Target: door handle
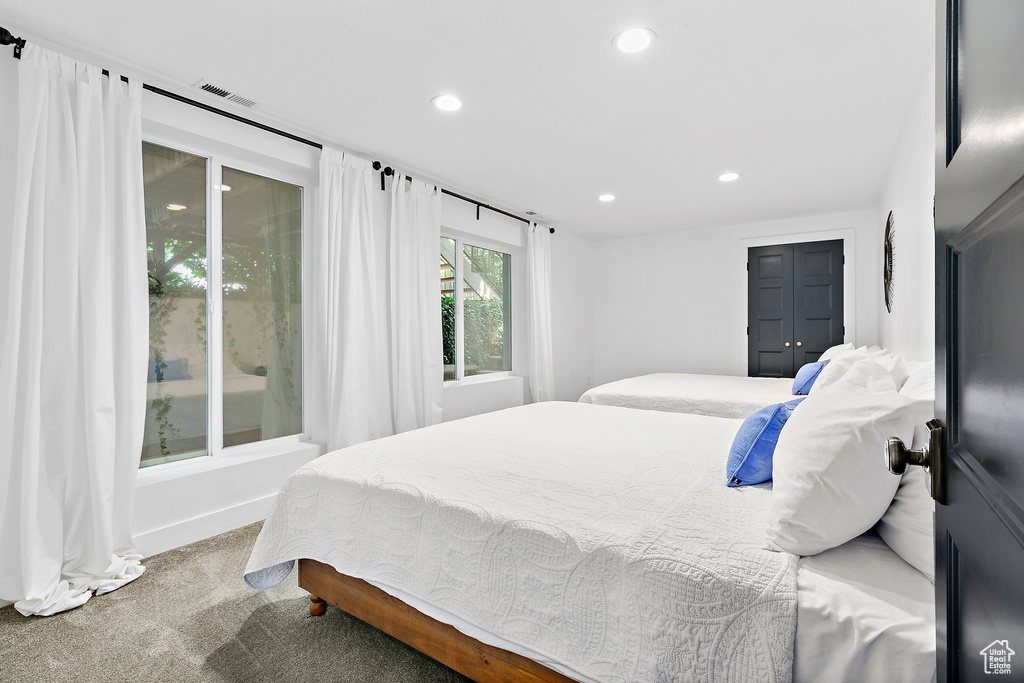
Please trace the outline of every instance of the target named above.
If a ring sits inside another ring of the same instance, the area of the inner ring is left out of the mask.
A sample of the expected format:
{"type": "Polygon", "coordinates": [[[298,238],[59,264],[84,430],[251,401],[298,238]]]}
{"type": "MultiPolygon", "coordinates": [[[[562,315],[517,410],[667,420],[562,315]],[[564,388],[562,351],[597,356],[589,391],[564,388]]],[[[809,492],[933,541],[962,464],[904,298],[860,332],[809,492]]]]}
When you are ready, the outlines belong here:
{"type": "Polygon", "coordinates": [[[899,437],[890,437],[887,441],[885,448],[886,463],[890,472],[896,475],[902,475],[909,466],[921,466],[930,474],[929,489],[934,500],[941,504],[945,504],[946,494],[945,467],[945,448],[944,427],[940,421],[933,419],[928,422],[929,440],[925,448],[914,450],[908,449],[899,437]]]}
{"type": "Polygon", "coordinates": [[[785,342],[785,347],[789,347],[790,346],[790,342],[786,341],[788,342],[785,342]]]}
{"type": "Polygon", "coordinates": [[[799,347],[803,346],[802,345],[802,342],[799,341],[795,344],[799,347]]]}

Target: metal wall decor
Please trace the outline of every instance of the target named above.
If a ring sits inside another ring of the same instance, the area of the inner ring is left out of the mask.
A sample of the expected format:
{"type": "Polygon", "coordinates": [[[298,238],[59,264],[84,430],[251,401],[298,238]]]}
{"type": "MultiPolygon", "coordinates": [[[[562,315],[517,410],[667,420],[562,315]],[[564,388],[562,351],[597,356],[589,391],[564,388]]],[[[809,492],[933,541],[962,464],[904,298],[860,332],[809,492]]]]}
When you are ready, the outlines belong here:
{"type": "Polygon", "coordinates": [[[893,212],[890,210],[886,223],[883,244],[883,288],[885,304],[888,312],[892,312],[893,299],[894,295],[893,272],[894,250],[894,225],[893,212]]]}

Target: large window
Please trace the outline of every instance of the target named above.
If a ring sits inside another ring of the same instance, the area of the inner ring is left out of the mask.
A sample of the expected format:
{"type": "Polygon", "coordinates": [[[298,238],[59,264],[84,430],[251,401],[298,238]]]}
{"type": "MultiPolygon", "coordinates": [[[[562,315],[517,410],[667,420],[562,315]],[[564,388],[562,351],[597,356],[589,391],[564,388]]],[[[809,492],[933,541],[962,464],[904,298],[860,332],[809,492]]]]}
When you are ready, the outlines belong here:
{"type": "Polygon", "coordinates": [[[496,250],[472,245],[457,239],[442,237],[440,248],[440,275],[442,330],[444,361],[444,379],[448,381],[476,375],[511,371],[511,255],[496,250]]]}
{"type": "Polygon", "coordinates": [[[297,434],[302,432],[301,379],[301,235],[303,192],[300,186],[225,165],[219,159],[184,152],[146,142],[143,149],[149,263],[150,339],[148,402],[142,460],[143,466],[214,453],[228,447],[297,434]]]}

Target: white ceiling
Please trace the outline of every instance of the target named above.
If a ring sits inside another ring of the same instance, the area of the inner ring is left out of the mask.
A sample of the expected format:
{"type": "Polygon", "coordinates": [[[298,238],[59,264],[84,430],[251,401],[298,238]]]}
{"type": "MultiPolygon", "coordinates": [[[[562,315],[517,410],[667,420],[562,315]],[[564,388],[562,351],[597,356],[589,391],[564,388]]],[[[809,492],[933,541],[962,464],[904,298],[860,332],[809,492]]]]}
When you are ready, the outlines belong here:
{"type": "Polygon", "coordinates": [[[261,106],[247,115],[392,165],[513,212],[537,211],[545,222],[594,238],[674,231],[872,207],[878,200],[914,89],[932,60],[933,0],[519,0],[505,3],[476,0],[312,0],[283,3],[271,0],[142,2],[123,0],[0,0],[0,24],[40,44],[63,49],[200,99],[206,97],[188,87],[203,78],[256,99],[261,106]],[[659,37],[648,51],[628,56],[612,48],[612,37],[632,25],[652,28],[659,37]],[[459,95],[465,106],[451,115],[432,108],[430,98],[445,91],[459,95]],[[721,184],[716,177],[727,169],[742,172],[740,181],[721,184]],[[607,205],[595,199],[607,191],[618,198],[607,205]]]}

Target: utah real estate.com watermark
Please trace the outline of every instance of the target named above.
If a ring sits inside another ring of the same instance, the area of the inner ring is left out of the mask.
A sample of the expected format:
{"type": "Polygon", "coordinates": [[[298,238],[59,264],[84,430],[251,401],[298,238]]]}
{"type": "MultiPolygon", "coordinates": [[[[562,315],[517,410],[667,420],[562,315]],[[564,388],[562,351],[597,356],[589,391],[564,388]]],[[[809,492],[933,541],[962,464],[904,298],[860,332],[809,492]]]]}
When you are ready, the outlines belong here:
{"type": "Polygon", "coordinates": [[[1011,674],[1011,657],[1016,654],[1010,647],[1007,640],[996,640],[980,651],[984,661],[984,674],[1001,674],[1006,675],[1011,674]]]}

